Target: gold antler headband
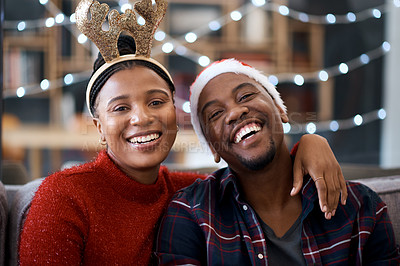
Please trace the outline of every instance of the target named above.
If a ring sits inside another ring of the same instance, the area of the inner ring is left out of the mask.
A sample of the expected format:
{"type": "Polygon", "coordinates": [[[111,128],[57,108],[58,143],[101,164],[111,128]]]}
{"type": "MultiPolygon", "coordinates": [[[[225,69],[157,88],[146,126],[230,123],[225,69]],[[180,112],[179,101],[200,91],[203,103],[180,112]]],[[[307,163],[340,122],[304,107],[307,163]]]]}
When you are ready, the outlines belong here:
{"type": "Polygon", "coordinates": [[[172,83],[172,79],[168,71],[156,60],[150,58],[151,50],[154,34],[165,14],[167,9],[167,2],[164,0],[155,0],[156,4],[156,9],[153,8],[151,0],[142,0],[134,4],[134,8],[141,17],[145,18],[145,25],[138,24],[136,16],[133,10],[127,9],[125,14],[121,14],[116,10],[109,11],[109,7],[106,3],[101,4],[95,0],[81,0],[76,9],[76,22],[78,29],[92,41],[98,47],[100,52],[106,63],[97,70],[90,79],[87,89],[87,104],[90,112],[89,96],[93,84],[102,72],[111,66],[122,61],[137,60],[142,60],[151,62],[161,68],[168,76],[172,83]],[[118,39],[122,31],[130,33],[135,40],[136,48],[136,54],[120,56],[118,49],[118,39]],[[106,19],[107,13],[108,15],[109,30],[105,31],[101,28],[106,19]]]}
{"type": "Polygon", "coordinates": [[[79,4],[76,10],[76,23],[79,30],[95,43],[106,62],[110,62],[119,56],[118,48],[117,44],[120,33],[124,31],[131,33],[135,40],[137,49],[136,56],[150,57],[153,38],[154,34],[166,12],[167,4],[166,0],[156,0],[157,7],[154,11],[151,0],[143,0],[135,4],[134,8],[146,21],[145,25],[139,25],[135,14],[132,9],[127,9],[125,14],[119,14],[117,10],[112,10],[109,14],[108,18],[109,22],[109,30],[105,31],[101,28],[109,11],[109,7],[106,3],[101,4],[97,1],[93,0],[82,0],[79,4]],[[91,19],[87,18],[90,11],[91,19]]]}

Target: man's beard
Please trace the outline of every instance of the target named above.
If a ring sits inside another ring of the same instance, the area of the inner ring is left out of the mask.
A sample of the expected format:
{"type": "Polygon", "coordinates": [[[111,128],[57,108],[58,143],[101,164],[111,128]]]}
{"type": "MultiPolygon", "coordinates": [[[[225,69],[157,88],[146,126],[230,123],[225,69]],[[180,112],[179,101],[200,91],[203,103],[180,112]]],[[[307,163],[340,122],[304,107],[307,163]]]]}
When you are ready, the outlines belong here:
{"type": "Polygon", "coordinates": [[[239,161],[247,168],[250,170],[255,171],[260,170],[264,168],[274,159],[276,152],[276,147],[274,142],[271,138],[270,141],[270,147],[268,151],[266,151],[266,153],[259,157],[253,158],[244,158],[240,156],[238,156],[239,161]]]}

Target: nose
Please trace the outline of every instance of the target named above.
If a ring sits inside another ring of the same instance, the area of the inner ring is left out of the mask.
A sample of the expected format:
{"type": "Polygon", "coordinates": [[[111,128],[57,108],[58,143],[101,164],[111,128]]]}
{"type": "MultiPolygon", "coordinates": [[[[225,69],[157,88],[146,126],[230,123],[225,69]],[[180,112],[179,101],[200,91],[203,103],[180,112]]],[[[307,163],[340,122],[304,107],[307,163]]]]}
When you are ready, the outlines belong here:
{"type": "Polygon", "coordinates": [[[145,108],[136,108],[131,111],[130,124],[134,126],[146,126],[152,124],[154,121],[154,116],[145,108]]]}
{"type": "Polygon", "coordinates": [[[240,119],[243,115],[248,114],[249,110],[246,106],[236,106],[234,107],[229,109],[227,115],[225,119],[225,123],[228,125],[229,125],[235,122],[240,119]]]}

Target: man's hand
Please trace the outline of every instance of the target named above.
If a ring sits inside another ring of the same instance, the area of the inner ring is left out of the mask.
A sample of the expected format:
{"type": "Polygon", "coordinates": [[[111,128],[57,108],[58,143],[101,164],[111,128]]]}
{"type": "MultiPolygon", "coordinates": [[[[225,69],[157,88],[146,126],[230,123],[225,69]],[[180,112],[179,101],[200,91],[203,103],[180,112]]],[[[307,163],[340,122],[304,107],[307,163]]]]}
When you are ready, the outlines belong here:
{"type": "Polygon", "coordinates": [[[293,169],[294,180],[291,195],[296,195],[301,190],[303,182],[303,176],[309,174],[314,181],[317,189],[321,211],[325,213],[325,218],[328,219],[335,215],[336,209],[339,201],[339,197],[341,193],[341,204],[345,205],[347,197],[347,190],[345,181],[340,166],[335,157],[326,139],[318,135],[312,134],[302,135],[299,143],[295,158],[293,169]]]}

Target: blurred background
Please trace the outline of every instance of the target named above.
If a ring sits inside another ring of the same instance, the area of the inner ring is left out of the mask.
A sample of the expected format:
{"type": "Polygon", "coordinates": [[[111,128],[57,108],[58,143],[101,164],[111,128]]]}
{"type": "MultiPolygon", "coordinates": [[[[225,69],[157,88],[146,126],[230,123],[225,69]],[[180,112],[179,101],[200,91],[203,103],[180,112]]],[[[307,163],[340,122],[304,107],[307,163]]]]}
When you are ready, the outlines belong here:
{"type": "MultiPolygon", "coordinates": [[[[152,55],[170,70],[176,85],[176,105],[180,130],[173,150],[165,163],[174,169],[208,171],[220,166],[213,163],[212,157],[201,148],[190,124],[189,87],[197,74],[206,66],[216,60],[234,57],[262,70],[278,88],[288,108],[290,123],[284,125],[289,147],[293,146],[303,134],[319,134],[327,138],[347,178],[354,178],[400,174],[400,90],[397,78],[400,74],[400,33],[396,25],[400,25],[400,0],[285,0],[169,0],[168,12],[155,35],[152,55]]],[[[98,49],[78,31],[75,24],[74,12],[79,0],[2,0],[1,20],[2,34],[2,132],[2,183],[23,183],[36,178],[44,177],[55,171],[93,159],[100,148],[99,136],[88,114],[85,103],[85,90],[98,49]]],[[[126,0],[114,1],[102,1],[121,12],[132,7],[133,2],[126,0]]]]}

